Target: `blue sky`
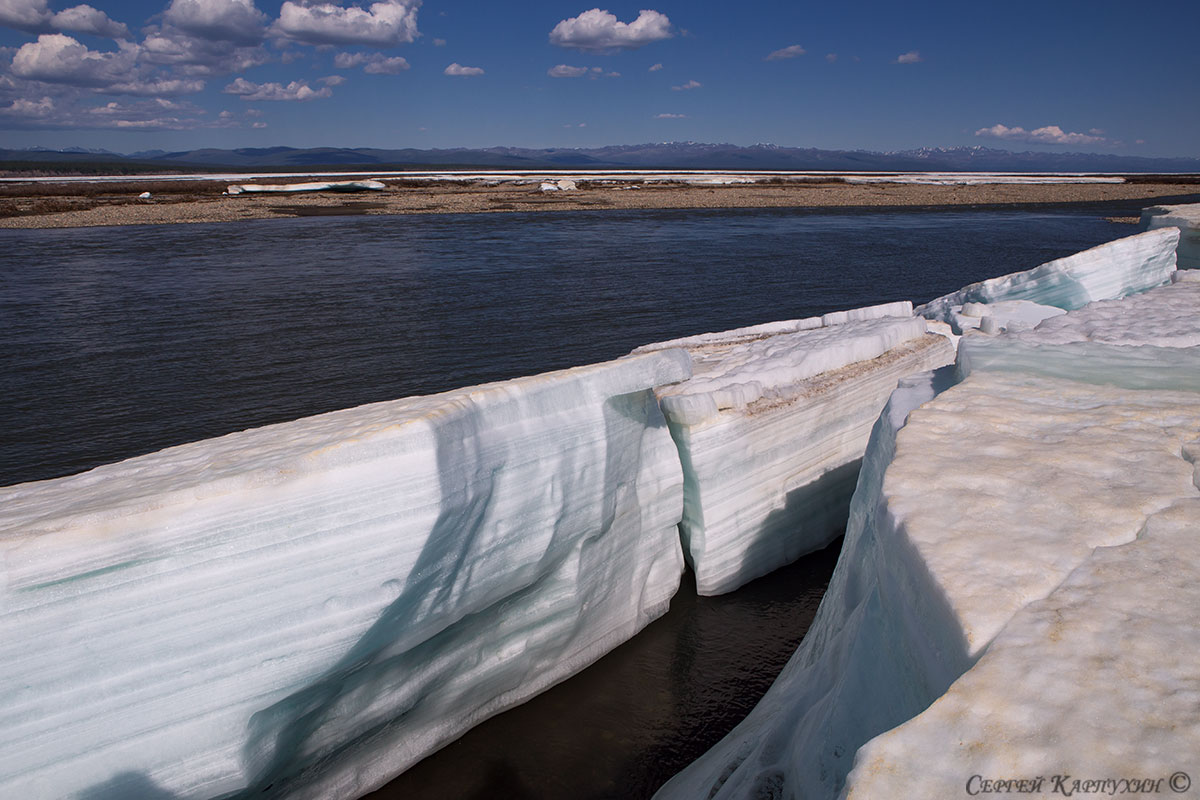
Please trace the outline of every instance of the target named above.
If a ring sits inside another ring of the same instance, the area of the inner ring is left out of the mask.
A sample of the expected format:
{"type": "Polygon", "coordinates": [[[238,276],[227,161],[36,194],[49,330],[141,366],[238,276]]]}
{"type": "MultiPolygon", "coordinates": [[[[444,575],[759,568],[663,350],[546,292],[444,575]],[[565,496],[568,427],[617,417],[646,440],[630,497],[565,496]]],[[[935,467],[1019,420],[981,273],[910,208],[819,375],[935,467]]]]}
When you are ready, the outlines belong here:
{"type": "Polygon", "coordinates": [[[673,140],[877,150],[976,144],[1014,150],[1058,150],[1200,157],[1200,105],[1192,89],[1200,72],[1200,3],[1178,3],[1162,14],[1123,2],[822,3],[643,0],[639,3],[483,2],[476,0],[361,0],[360,5],[330,0],[151,0],[0,0],[0,146],[87,146],[119,151],[264,146],[479,147],[492,145],[582,147],[673,140]]]}

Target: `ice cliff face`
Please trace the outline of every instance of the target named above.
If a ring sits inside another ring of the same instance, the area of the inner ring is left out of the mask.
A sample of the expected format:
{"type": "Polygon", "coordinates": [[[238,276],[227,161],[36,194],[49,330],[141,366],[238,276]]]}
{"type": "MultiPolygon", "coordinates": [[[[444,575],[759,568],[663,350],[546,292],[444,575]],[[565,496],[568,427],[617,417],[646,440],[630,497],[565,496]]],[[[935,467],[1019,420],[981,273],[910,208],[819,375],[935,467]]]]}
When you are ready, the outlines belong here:
{"type": "Polygon", "coordinates": [[[695,572],[698,592],[707,595],[726,593],[807,553],[821,548],[842,533],[861,458],[872,425],[899,378],[953,361],[953,348],[945,338],[925,333],[924,320],[912,317],[910,303],[894,304],[650,345],[641,352],[681,345],[693,358],[694,378],[657,391],[680,454],[685,478],[685,502],[681,530],[688,559],[695,572]]]}
{"type": "MultiPolygon", "coordinates": [[[[1131,298],[1101,302],[996,336],[1003,324],[968,332],[959,343],[958,366],[908,378],[891,397],[872,434],[854,497],[843,553],[817,617],[798,650],[760,704],[732,733],[660,791],[658,798],[837,797],[961,797],[972,774],[1001,778],[1070,773],[1090,777],[1170,775],[1200,750],[1194,700],[1200,695],[1200,638],[1190,635],[1200,603],[1186,569],[1167,568],[1178,559],[1190,564],[1200,521],[1200,355],[1196,284],[1185,279],[1131,298]]],[[[1033,278],[1047,278],[1027,299],[1041,306],[1062,293],[1063,280],[1044,267],[1004,279],[1028,292],[1033,278]]],[[[926,311],[961,306],[975,290],[970,287],[926,311]]],[[[1112,247],[1143,264],[1142,247],[1112,247]]],[[[1129,281],[1102,278],[1120,295],[1129,281]]],[[[1128,276],[1129,263],[1108,265],[1128,276]]]]}
{"type": "Polygon", "coordinates": [[[435,396],[365,406],[173,448],[68,478],[0,489],[0,796],[18,798],[216,797],[241,790],[255,797],[355,797],[376,786],[475,723],[583,668],[665,611],[684,567],[676,527],[683,505],[679,460],[651,388],[689,377],[687,355],[670,350],[435,396]]]}

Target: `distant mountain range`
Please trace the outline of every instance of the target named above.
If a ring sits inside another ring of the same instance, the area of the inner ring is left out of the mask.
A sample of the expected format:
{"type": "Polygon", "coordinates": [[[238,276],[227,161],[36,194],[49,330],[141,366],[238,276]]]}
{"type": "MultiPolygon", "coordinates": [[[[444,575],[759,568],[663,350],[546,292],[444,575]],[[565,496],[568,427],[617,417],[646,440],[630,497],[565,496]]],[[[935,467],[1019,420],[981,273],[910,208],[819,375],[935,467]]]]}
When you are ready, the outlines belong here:
{"type": "Polygon", "coordinates": [[[888,152],[829,150],[757,144],[749,147],[689,142],[673,142],[591,148],[544,148],[495,147],[478,149],[273,148],[206,149],[172,152],[153,150],[124,154],[84,148],[0,150],[0,170],[49,168],[63,172],[75,170],[91,173],[104,166],[124,172],[235,169],[276,170],[303,170],[319,168],[391,169],[456,167],[521,169],[590,168],[880,171],[1186,173],[1200,173],[1200,158],[1153,158],[1085,153],[1013,152],[983,147],[926,148],[888,152]]]}

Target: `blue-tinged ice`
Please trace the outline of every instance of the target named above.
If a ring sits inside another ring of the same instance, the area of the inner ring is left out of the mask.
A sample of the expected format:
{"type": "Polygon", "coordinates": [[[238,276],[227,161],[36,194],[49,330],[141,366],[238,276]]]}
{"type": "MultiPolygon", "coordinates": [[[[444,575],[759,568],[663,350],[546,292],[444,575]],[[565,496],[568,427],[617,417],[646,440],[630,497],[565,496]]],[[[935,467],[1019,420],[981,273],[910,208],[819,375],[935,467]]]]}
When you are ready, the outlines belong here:
{"type": "Polygon", "coordinates": [[[949,323],[956,308],[968,303],[992,304],[1001,301],[1026,300],[1040,305],[1072,310],[1097,300],[1121,298],[1168,282],[1175,268],[1175,248],[1180,234],[1177,228],[1166,228],[1116,240],[1067,257],[1048,262],[1033,269],[975,283],[918,307],[916,314],[949,323]]]}
{"type": "Polygon", "coordinates": [[[0,798],[216,798],[241,791],[253,797],[353,798],[373,789],[471,726],[580,670],[663,613],[679,583],[684,563],[677,531],[683,504],[680,461],[651,388],[690,376],[687,353],[669,350],[437,395],[375,404],[175,447],[70,477],[0,488],[0,798]]]}

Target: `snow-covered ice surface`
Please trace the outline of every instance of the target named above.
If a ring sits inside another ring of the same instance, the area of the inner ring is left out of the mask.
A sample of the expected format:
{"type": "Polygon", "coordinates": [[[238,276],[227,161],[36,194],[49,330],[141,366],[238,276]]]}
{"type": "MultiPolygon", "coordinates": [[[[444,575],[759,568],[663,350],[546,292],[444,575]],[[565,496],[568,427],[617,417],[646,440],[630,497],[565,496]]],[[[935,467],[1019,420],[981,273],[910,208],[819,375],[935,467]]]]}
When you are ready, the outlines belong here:
{"type": "Polygon", "coordinates": [[[1152,206],[1143,210],[1141,216],[1141,227],[1145,230],[1153,230],[1170,227],[1178,228],[1182,233],[1177,248],[1178,269],[1200,269],[1200,204],[1152,206]]]}
{"type": "Polygon", "coordinates": [[[1044,346],[1086,341],[1134,346],[1141,345],[1178,348],[1200,346],[1200,282],[1180,281],[1120,300],[1098,301],[1068,314],[1044,321],[1034,330],[1012,332],[1011,338],[1044,346]]]}
{"type": "Polygon", "coordinates": [[[680,461],[650,387],[689,377],[686,353],[666,351],[443,394],[370,405],[176,447],[70,477],[0,489],[0,796],[7,798],[211,798],[242,791],[255,797],[347,798],[369,791],[468,727],[581,669],[665,611],[684,567],[677,530],[683,504],[680,461]]]}
{"type": "Polygon", "coordinates": [[[953,306],[950,311],[950,324],[953,332],[960,335],[969,329],[983,328],[987,332],[1035,327],[1045,319],[1065,314],[1064,310],[1053,306],[1043,305],[1026,300],[1009,300],[990,303],[969,302],[959,306],[953,306]],[[993,325],[989,326],[984,320],[991,318],[993,325]]]}
{"type": "Polygon", "coordinates": [[[385,184],[376,180],[362,180],[360,181],[326,182],[311,182],[291,184],[251,184],[229,185],[226,191],[227,195],[236,195],[246,193],[288,193],[328,191],[339,192],[378,191],[386,188],[385,184]]]}
{"type": "Polygon", "coordinates": [[[996,778],[1070,775],[1083,779],[1165,777],[1193,766],[1200,749],[1200,590],[1193,566],[1200,561],[1200,393],[1137,391],[1015,374],[978,373],[917,412],[903,432],[884,488],[889,513],[903,520],[903,531],[935,586],[945,594],[971,654],[987,654],[927,710],[862,747],[848,778],[846,797],[960,797],[973,774],[996,778]],[[956,452],[969,435],[971,458],[956,452]]]}
{"type": "Polygon", "coordinates": [[[1000,301],[1026,300],[1040,305],[1072,310],[1097,300],[1121,298],[1168,282],[1175,268],[1175,248],[1180,234],[1177,228],[1166,228],[1120,239],[1044,264],[1032,269],[982,281],[936,299],[916,309],[917,314],[949,323],[956,308],[969,303],[994,304],[1000,301]]]}
{"type": "Polygon", "coordinates": [[[944,337],[925,334],[925,320],[911,316],[911,305],[905,302],[682,339],[638,349],[650,353],[663,346],[686,347],[693,361],[693,379],[657,390],[682,460],[685,479],[685,506],[681,529],[688,558],[695,571],[698,592],[705,595],[723,594],[826,544],[841,533],[862,455],[873,422],[899,378],[953,361],[953,347],[944,337]]]}
{"type": "Polygon", "coordinates": [[[1089,777],[1169,775],[1200,753],[1200,638],[1192,634],[1200,609],[1193,573],[1182,566],[1200,559],[1200,373],[1196,283],[1178,282],[1118,301],[1104,301],[1043,321],[1036,330],[993,336],[972,332],[959,343],[958,365],[906,379],[891,397],[872,434],[854,498],[842,555],[814,624],[771,690],[738,728],[661,790],[659,798],[837,797],[961,797],[969,776],[1016,777],[1071,773],[1089,777]]]}

